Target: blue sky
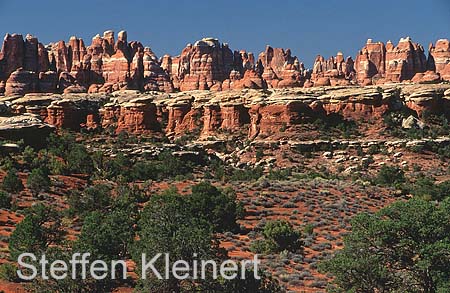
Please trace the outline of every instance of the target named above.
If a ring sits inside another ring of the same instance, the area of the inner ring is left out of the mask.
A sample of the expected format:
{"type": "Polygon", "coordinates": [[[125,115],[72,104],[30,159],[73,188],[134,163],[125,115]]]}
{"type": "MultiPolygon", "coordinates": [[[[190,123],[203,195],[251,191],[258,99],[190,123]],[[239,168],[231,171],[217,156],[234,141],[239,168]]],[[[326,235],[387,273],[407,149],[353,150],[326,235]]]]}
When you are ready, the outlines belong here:
{"type": "Polygon", "coordinates": [[[309,67],[318,53],[328,57],[341,50],[346,56],[354,56],[368,38],[383,41],[391,40],[396,43],[402,36],[411,36],[414,41],[421,43],[427,48],[429,42],[434,42],[440,38],[450,38],[450,0],[444,0],[381,0],[377,1],[353,0],[316,0],[252,1],[184,0],[110,1],[102,0],[52,1],[48,0],[32,1],[0,0],[0,34],[10,33],[33,34],[44,44],[62,39],[67,41],[71,35],[82,37],[87,45],[95,34],[111,29],[117,32],[123,29],[127,30],[129,40],[139,40],[146,46],[150,46],[158,56],[165,54],[177,55],[186,44],[206,36],[218,37],[222,42],[228,42],[233,50],[244,49],[258,54],[269,44],[274,47],[290,48],[295,55],[309,67]]]}

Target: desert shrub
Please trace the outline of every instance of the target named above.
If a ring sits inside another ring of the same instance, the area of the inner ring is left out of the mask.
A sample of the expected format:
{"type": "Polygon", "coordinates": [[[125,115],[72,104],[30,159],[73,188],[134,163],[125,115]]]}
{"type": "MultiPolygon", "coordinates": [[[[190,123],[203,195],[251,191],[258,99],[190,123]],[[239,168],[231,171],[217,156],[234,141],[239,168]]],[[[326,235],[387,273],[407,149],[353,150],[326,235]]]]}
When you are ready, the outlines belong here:
{"type": "Polygon", "coordinates": [[[290,168],[286,168],[288,169],[283,169],[275,170],[271,169],[268,174],[267,177],[269,180],[287,180],[292,173],[290,168]]]}
{"type": "Polygon", "coordinates": [[[288,251],[295,252],[300,250],[302,245],[301,236],[300,232],[294,230],[292,226],[289,222],[282,220],[277,220],[275,221],[270,221],[266,223],[262,232],[264,238],[267,243],[265,244],[271,251],[275,252],[288,251]]]}
{"type": "Polygon", "coordinates": [[[89,213],[95,211],[106,211],[112,204],[111,187],[107,185],[103,184],[99,184],[88,187],[81,192],[76,190],[72,191],[68,196],[68,201],[71,213],[78,215],[83,217],[89,213]]]}
{"type": "Polygon", "coordinates": [[[233,169],[230,177],[228,178],[232,181],[251,181],[259,179],[263,174],[263,171],[261,167],[255,167],[257,168],[247,169],[233,169]]]}
{"type": "Polygon", "coordinates": [[[26,146],[23,151],[22,153],[22,157],[25,164],[29,166],[30,166],[33,164],[33,160],[35,159],[37,155],[33,148],[29,146],[26,146]]]}
{"type": "Polygon", "coordinates": [[[70,148],[67,153],[66,158],[68,169],[70,173],[76,173],[91,174],[93,171],[93,161],[90,155],[84,146],[80,144],[76,144],[70,148]]]}
{"type": "Polygon", "coordinates": [[[203,219],[211,223],[215,232],[234,231],[238,229],[237,220],[243,216],[243,206],[237,201],[235,193],[229,190],[227,191],[221,190],[207,182],[203,182],[192,187],[192,192],[188,199],[189,206],[193,214],[197,216],[199,219],[203,219]]]}
{"type": "Polygon", "coordinates": [[[404,172],[399,168],[394,166],[390,166],[384,165],[380,170],[377,175],[374,179],[374,183],[376,184],[389,186],[394,185],[399,185],[406,182],[406,180],[404,172]]]}
{"type": "Polygon", "coordinates": [[[308,224],[304,226],[304,230],[303,230],[306,235],[312,235],[314,232],[314,225],[310,224],[308,224]]]}
{"type": "Polygon", "coordinates": [[[442,200],[446,197],[450,195],[450,181],[445,181],[437,184],[433,178],[424,176],[420,176],[410,187],[410,191],[413,195],[424,199],[435,200],[442,200]]]}
{"type": "Polygon", "coordinates": [[[48,171],[44,168],[40,167],[32,170],[27,179],[27,186],[33,194],[37,194],[43,191],[48,191],[51,185],[51,183],[50,179],[48,175],[48,171]]]}
{"type": "Polygon", "coordinates": [[[3,263],[5,264],[0,265],[0,279],[3,280],[10,282],[14,282],[18,281],[18,277],[16,272],[17,268],[13,264],[7,263],[3,263]]]}
{"type": "Polygon", "coordinates": [[[10,209],[12,205],[11,202],[12,201],[11,194],[10,196],[7,192],[1,191],[0,192],[0,209],[10,209]]]}
{"type": "Polygon", "coordinates": [[[274,252],[277,251],[277,248],[274,242],[265,240],[266,239],[257,239],[259,240],[252,241],[252,243],[250,245],[250,251],[251,251],[257,254],[269,254],[274,252]]]}
{"type": "Polygon", "coordinates": [[[127,173],[122,173],[122,175],[128,177],[130,181],[141,180],[160,180],[164,179],[173,178],[179,176],[187,175],[193,171],[193,166],[192,162],[181,159],[173,155],[169,152],[163,152],[154,160],[139,161],[135,163],[127,173]]]}
{"type": "Polygon", "coordinates": [[[450,277],[450,263],[448,259],[448,252],[450,245],[448,235],[450,228],[450,200],[447,198],[439,204],[422,200],[413,199],[406,202],[402,201],[397,202],[388,207],[384,208],[375,214],[367,213],[358,214],[352,221],[352,232],[344,238],[345,246],[333,258],[322,263],[320,268],[325,272],[333,273],[335,284],[341,292],[410,292],[412,287],[418,292],[448,292],[450,288],[448,281],[450,277]]]}
{"type": "Polygon", "coordinates": [[[1,186],[3,190],[4,190],[11,193],[17,193],[23,190],[24,187],[21,180],[20,179],[17,174],[17,170],[13,168],[10,168],[4,178],[1,186]]]}
{"type": "Polygon", "coordinates": [[[61,241],[63,234],[61,229],[60,216],[56,211],[51,208],[41,204],[37,204],[28,209],[25,217],[16,227],[9,240],[9,248],[12,259],[16,259],[20,254],[25,252],[39,255],[47,249],[51,245],[55,245],[61,241]]]}

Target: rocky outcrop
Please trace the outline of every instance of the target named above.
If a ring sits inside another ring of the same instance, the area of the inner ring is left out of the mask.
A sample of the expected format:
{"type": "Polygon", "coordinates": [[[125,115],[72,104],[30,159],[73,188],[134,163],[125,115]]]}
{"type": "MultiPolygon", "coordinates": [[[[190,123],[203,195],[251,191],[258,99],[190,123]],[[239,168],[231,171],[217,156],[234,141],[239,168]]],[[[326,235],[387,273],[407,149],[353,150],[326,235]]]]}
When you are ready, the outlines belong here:
{"type": "Polygon", "coordinates": [[[196,130],[199,126],[199,118],[202,115],[199,109],[192,109],[192,100],[183,99],[181,100],[176,100],[172,102],[167,105],[168,115],[168,121],[166,129],[166,134],[170,136],[176,135],[180,135],[190,133],[196,130]]]}
{"type": "Polygon", "coordinates": [[[28,93],[37,92],[38,86],[38,77],[36,73],[32,71],[25,70],[20,68],[11,73],[11,74],[6,82],[5,91],[5,95],[9,96],[18,95],[23,95],[28,93]]]}
{"type": "Polygon", "coordinates": [[[8,95],[21,94],[29,92],[64,92],[68,93],[81,92],[110,92],[123,89],[132,88],[148,91],[154,90],[170,92],[174,91],[170,76],[162,69],[156,56],[148,49],[144,50],[143,46],[137,41],[128,42],[126,31],[119,32],[117,42],[114,42],[114,32],[106,31],[101,38],[98,34],[92,40],[92,44],[86,47],[82,39],[72,36],[68,43],[61,41],[45,46],[38,42],[37,38],[27,34],[25,41],[21,35],[6,35],[0,55],[0,93],[4,92],[8,95]],[[26,80],[25,71],[34,73],[38,78],[37,83],[34,79],[28,84],[22,84],[26,80]],[[25,70],[19,77],[11,75],[19,69],[25,70]],[[6,92],[6,84],[10,78],[9,89],[6,92]]]}
{"type": "Polygon", "coordinates": [[[167,94],[155,92],[143,94],[138,91],[119,91],[112,94],[28,94],[21,98],[7,98],[8,102],[2,105],[10,110],[2,111],[16,115],[31,114],[58,128],[66,128],[74,130],[103,128],[108,133],[119,133],[123,131],[138,134],[147,134],[162,133],[171,138],[186,136],[203,139],[210,137],[225,138],[231,136],[247,136],[251,139],[273,136],[282,137],[293,137],[300,135],[305,122],[312,122],[318,118],[336,121],[367,121],[382,125],[383,116],[389,111],[414,110],[419,118],[426,112],[449,116],[450,84],[440,84],[397,84],[370,86],[334,86],[287,89],[246,89],[216,92],[206,91],[183,92],[167,94]]]}
{"type": "Polygon", "coordinates": [[[450,87],[450,86],[444,84],[440,85],[432,85],[410,86],[405,87],[402,91],[402,95],[405,101],[406,106],[410,109],[416,112],[419,117],[422,117],[425,112],[428,114],[434,113],[435,114],[441,114],[445,111],[447,111],[448,101],[448,97],[446,93],[450,87]]]}
{"type": "Polygon", "coordinates": [[[34,146],[38,146],[44,143],[49,134],[54,131],[54,127],[45,123],[36,115],[27,114],[8,117],[0,117],[0,139],[17,140],[23,139],[27,144],[34,146]]]}
{"type": "Polygon", "coordinates": [[[307,112],[307,106],[301,101],[291,101],[280,101],[279,103],[267,105],[259,104],[252,105],[250,109],[250,122],[249,137],[252,138],[256,137],[257,135],[266,136],[282,131],[287,127],[291,126],[300,122],[302,114],[307,112]]]}
{"type": "Polygon", "coordinates": [[[344,58],[343,54],[339,51],[336,57],[331,57],[327,60],[320,55],[317,56],[314,64],[311,76],[311,80],[315,86],[327,86],[346,85],[350,85],[354,81],[355,77],[354,60],[350,57],[344,58]]]}
{"type": "MultiPolygon", "coordinates": [[[[431,46],[428,62],[423,48],[420,44],[414,43],[408,36],[407,38],[402,38],[396,46],[390,41],[386,42],[386,46],[380,42],[374,44],[370,38],[366,45],[357,55],[355,66],[358,83],[362,85],[377,84],[382,84],[388,82],[395,82],[410,81],[415,77],[414,81],[424,82],[440,81],[430,73],[425,73],[427,68],[431,71],[436,73],[432,53],[433,49],[431,46]]],[[[439,44],[439,51],[441,51],[443,46],[439,44]]],[[[445,63],[441,57],[440,62],[445,63]]]]}
{"type": "Polygon", "coordinates": [[[363,85],[372,84],[371,79],[375,76],[383,76],[385,72],[386,67],[385,63],[386,57],[386,48],[382,42],[373,43],[372,39],[369,39],[363,49],[358,52],[355,63],[355,69],[358,83],[363,85]]]}
{"type": "Polygon", "coordinates": [[[49,124],[59,128],[63,128],[75,130],[80,130],[81,128],[90,129],[94,129],[100,127],[100,118],[99,111],[102,98],[100,97],[81,95],[73,94],[75,95],[62,95],[59,99],[53,100],[47,108],[47,116],[44,120],[49,124]]]}
{"type": "Polygon", "coordinates": [[[429,50],[428,69],[435,72],[440,74],[443,80],[450,81],[450,44],[449,40],[445,39],[439,39],[434,46],[430,44],[429,50]]]}
{"type": "Polygon", "coordinates": [[[404,80],[411,80],[416,73],[426,72],[427,62],[424,52],[424,48],[420,45],[412,42],[410,38],[402,38],[396,47],[389,41],[386,45],[386,61],[385,59],[386,69],[385,78],[389,81],[396,82],[400,82],[404,80]]]}
{"type": "Polygon", "coordinates": [[[220,44],[217,39],[210,38],[206,38],[196,42],[193,45],[189,44],[183,50],[180,56],[171,61],[171,67],[169,71],[176,76],[176,80],[179,81],[179,87],[181,91],[185,91],[202,89],[205,90],[210,88],[215,84],[228,78],[234,64],[233,54],[226,44],[220,44]]]}
{"type": "Polygon", "coordinates": [[[2,63],[2,76],[0,76],[4,80],[8,79],[11,73],[19,68],[23,67],[24,55],[24,43],[22,35],[18,34],[6,34],[3,42],[2,49],[0,55],[0,63],[2,63]]]}
{"type": "Polygon", "coordinates": [[[269,87],[279,88],[296,87],[302,86],[307,77],[307,72],[305,69],[303,64],[299,61],[297,57],[291,55],[290,49],[285,50],[280,48],[274,48],[267,46],[265,51],[261,53],[258,58],[258,70],[261,71],[263,76],[269,87]]]}
{"type": "Polygon", "coordinates": [[[235,103],[225,103],[220,106],[221,118],[221,123],[220,127],[222,130],[232,132],[243,128],[243,126],[250,123],[250,118],[248,110],[243,104],[235,103]]]}
{"type": "Polygon", "coordinates": [[[159,124],[156,117],[156,107],[154,103],[149,99],[138,99],[130,101],[124,104],[120,105],[120,109],[118,117],[116,132],[117,133],[124,131],[130,133],[138,134],[147,133],[152,131],[156,131],[160,130],[159,124]]]}

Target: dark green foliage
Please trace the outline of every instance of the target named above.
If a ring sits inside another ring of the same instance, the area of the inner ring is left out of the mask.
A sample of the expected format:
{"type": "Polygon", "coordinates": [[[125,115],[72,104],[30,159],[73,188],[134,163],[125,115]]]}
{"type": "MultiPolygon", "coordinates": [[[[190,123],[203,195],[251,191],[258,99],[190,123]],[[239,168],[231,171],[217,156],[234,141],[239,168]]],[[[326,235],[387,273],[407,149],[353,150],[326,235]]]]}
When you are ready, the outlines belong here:
{"type": "Polygon", "coordinates": [[[400,168],[393,166],[389,166],[383,165],[377,175],[374,179],[374,183],[377,184],[390,186],[393,185],[398,185],[403,183],[407,181],[406,180],[404,173],[400,168]]]}
{"type": "Polygon", "coordinates": [[[270,180],[287,180],[291,175],[292,174],[291,169],[287,168],[287,169],[272,170],[272,169],[270,170],[268,176],[266,177],[270,180]]]}
{"type": "MultiPolygon", "coordinates": [[[[136,243],[133,252],[133,260],[141,267],[141,257],[143,252],[148,256],[153,256],[162,252],[169,253],[171,259],[184,260],[191,264],[195,260],[215,260],[219,262],[226,259],[226,254],[224,250],[219,248],[218,243],[213,234],[213,224],[204,219],[210,219],[212,211],[208,202],[212,199],[207,200],[205,207],[210,211],[203,211],[201,216],[193,213],[192,200],[195,208],[203,206],[203,201],[197,202],[197,197],[215,194],[219,199],[223,196],[220,191],[207,184],[200,184],[193,188],[194,199],[186,199],[191,196],[181,196],[173,189],[169,189],[164,194],[152,196],[142,212],[138,225],[139,229],[139,239],[136,243]]],[[[259,273],[263,276],[261,280],[252,279],[252,272],[247,272],[248,279],[244,280],[237,279],[230,281],[212,279],[211,271],[208,271],[206,280],[186,280],[182,281],[172,278],[165,280],[158,280],[151,272],[145,281],[141,277],[137,284],[136,292],[218,292],[231,293],[258,292],[268,293],[283,292],[276,282],[259,273]]],[[[164,265],[164,260],[162,256],[155,264],[158,271],[163,271],[164,265]]],[[[221,212],[219,209],[219,217],[221,212]]]]}
{"type": "Polygon", "coordinates": [[[68,198],[68,202],[70,207],[71,212],[83,217],[85,215],[93,211],[105,211],[112,205],[111,187],[107,185],[102,184],[98,184],[93,186],[88,187],[84,190],[82,192],[78,191],[73,191],[69,194],[68,198]]]}
{"type": "Polygon", "coordinates": [[[265,226],[263,231],[263,235],[265,239],[271,241],[275,243],[278,251],[282,251],[287,250],[292,252],[296,252],[300,249],[302,244],[301,239],[301,233],[295,230],[289,222],[282,220],[278,220],[274,221],[269,221],[265,226]]]}
{"type": "Polygon", "coordinates": [[[260,239],[253,241],[250,246],[250,251],[251,251],[257,254],[269,254],[274,253],[278,251],[278,247],[276,245],[273,241],[269,241],[265,239],[260,239]]]}
{"type": "Polygon", "coordinates": [[[311,224],[307,224],[306,226],[305,224],[304,230],[303,230],[306,235],[312,235],[314,232],[314,226],[311,224]]]}
{"type": "Polygon", "coordinates": [[[62,158],[66,157],[66,155],[70,150],[73,146],[77,144],[75,137],[75,136],[69,133],[64,133],[60,135],[55,134],[51,133],[47,140],[47,148],[48,152],[54,155],[62,158]]]}
{"type": "Polygon", "coordinates": [[[334,275],[336,285],[340,292],[449,292],[450,288],[448,281],[450,277],[450,207],[450,202],[448,198],[438,205],[422,200],[411,200],[407,202],[397,202],[375,214],[364,213],[355,217],[352,222],[352,232],[344,239],[345,247],[330,260],[325,262],[320,266],[323,270],[334,275]]]}
{"type": "Polygon", "coordinates": [[[51,163],[53,173],[58,174],[72,174],[74,173],[91,174],[94,166],[93,161],[90,155],[82,144],[78,143],[73,135],[68,133],[60,135],[51,134],[48,139],[47,148],[49,156],[49,163],[51,163]]]}
{"type": "Polygon", "coordinates": [[[171,178],[175,177],[179,175],[186,175],[192,172],[193,168],[192,162],[185,160],[183,160],[175,156],[168,152],[163,152],[158,156],[156,165],[157,175],[153,179],[164,179],[171,178]]]}
{"type": "Polygon", "coordinates": [[[35,159],[37,155],[37,154],[32,147],[28,146],[26,146],[23,151],[22,154],[23,159],[24,163],[28,166],[32,166],[33,162],[35,159]]]}
{"type": "Polygon", "coordinates": [[[385,124],[387,133],[395,137],[403,138],[418,139],[422,138],[427,137],[435,138],[439,136],[445,136],[449,135],[450,130],[448,120],[445,115],[438,115],[430,113],[426,111],[423,112],[422,117],[418,117],[425,123],[425,127],[422,129],[418,128],[402,129],[402,121],[411,115],[415,117],[416,113],[410,109],[405,108],[398,112],[391,112],[387,113],[384,117],[384,124],[385,124]]]}
{"type": "Polygon", "coordinates": [[[75,144],[77,145],[72,146],[68,152],[66,157],[66,161],[68,166],[68,171],[71,173],[78,173],[89,174],[93,172],[93,162],[89,154],[84,146],[79,144],[75,144]]]}
{"type": "Polygon", "coordinates": [[[9,263],[5,263],[1,265],[0,266],[0,280],[6,280],[4,281],[14,282],[18,281],[18,277],[16,271],[17,271],[17,267],[14,265],[9,263]]]}
{"type": "Polygon", "coordinates": [[[123,174],[127,174],[132,166],[132,162],[122,153],[118,153],[116,157],[104,159],[102,154],[96,154],[96,161],[98,165],[98,169],[102,170],[103,173],[101,177],[110,179],[114,179],[123,174]]]}
{"type": "Polygon", "coordinates": [[[12,199],[11,195],[5,192],[0,190],[0,209],[10,209],[12,205],[11,203],[12,199]]]}
{"type": "Polygon", "coordinates": [[[129,246],[133,243],[134,235],[134,231],[133,227],[135,223],[134,219],[128,214],[127,208],[117,208],[106,214],[96,211],[92,212],[85,217],[82,230],[76,245],[76,250],[90,253],[97,259],[108,261],[119,259],[125,259],[129,254],[129,246]]]}
{"type": "Polygon", "coordinates": [[[263,174],[263,169],[260,167],[240,169],[234,168],[230,166],[225,165],[222,161],[218,160],[212,160],[209,165],[206,173],[205,174],[205,178],[212,178],[226,182],[231,181],[253,181],[259,179],[263,174]]]}
{"type": "Polygon", "coordinates": [[[262,253],[266,254],[282,252],[283,251],[298,252],[302,250],[301,232],[295,230],[290,223],[284,220],[276,220],[267,222],[264,227],[262,232],[264,239],[254,241],[251,245],[250,249],[256,253],[262,253]]]}
{"type": "Polygon", "coordinates": [[[237,202],[235,192],[229,192],[228,194],[208,183],[204,182],[192,187],[192,194],[188,197],[188,201],[192,214],[211,223],[215,232],[233,231],[239,229],[236,220],[243,214],[243,209],[241,204],[237,202]]]}
{"type": "Polygon", "coordinates": [[[20,179],[17,174],[17,170],[13,168],[9,169],[6,175],[3,180],[1,188],[6,191],[12,193],[17,193],[23,190],[25,188],[24,187],[21,180],[20,179]]]}
{"type": "Polygon", "coordinates": [[[410,192],[414,195],[423,199],[430,200],[438,200],[438,201],[442,200],[450,195],[450,181],[440,182],[442,183],[436,183],[434,179],[429,177],[421,176],[420,175],[410,188],[410,192]]]}
{"type": "MultiPolygon", "coordinates": [[[[182,159],[173,155],[169,152],[163,152],[154,159],[144,160],[139,160],[134,163],[122,154],[119,153],[116,158],[106,160],[99,162],[102,164],[101,168],[106,178],[111,179],[123,178],[128,182],[139,180],[141,181],[150,180],[163,180],[180,176],[186,176],[192,173],[193,169],[193,163],[190,161],[182,159]]],[[[101,161],[97,157],[96,162],[101,161]]]]}
{"type": "Polygon", "coordinates": [[[37,195],[41,192],[50,190],[51,183],[50,179],[48,175],[48,171],[44,168],[40,167],[32,170],[27,179],[27,186],[33,194],[37,195]]]}
{"type": "Polygon", "coordinates": [[[17,259],[18,255],[25,252],[32,253],[39,255],[51,244],[57,243],[61,240],[62,234],[59,215],[52,209],[41,204],[37,204],[28,210],[25,217],[16,227],[9,240],[9,248],[12,259],[17,259]]]}
{"type": "Polygon", "coordinates": [[[336,132],[336,134],[344,137],[345,139],[358,134],[358,129],[357,124],[353,121],[349,120],[345,120],[343,117],[338,114],[331,114],[326,116],[317,118],[312,124],[320,131],[322,135],[326,136],[328,138],[330,135],[330,133],[336,132]]]}
{"type": "MultiPolygon", "coordinates": [[[[24,285],[28,292],[36,293],[49,292],[55,292],[70,293],[75,292],[79,293],[98,292],[111,292],[114,287],[118,285],[116,280],[112,280],[108,278],[101,280],[96,280],[90,277],[89,271],[86,279],[83,280],[81,274],[81,270],[77,270],[76,280],[73,280],[70,275],[62,280],[58,280],[51,278],[45,280],[40,277],[40,275],[30,283],[24,285]]],[[[58,247],[50,247],[45,252],[47,260],[51,263],[56,260],[61,260],[69,264],[74,250],[69,246],[60,246],[58,247]]],[[[34,265],[39,266],[39,263],[34,265]]]]}
{"type": "MultiPolygon", "coordinates": [[[[139,223],[139,240],[136,244],[133,258],[140,267],[142,253],[152,256],[162,252],[169,253],[172,259],[182,259],[192,264],[195,252],[199,256],[195,259],[217,259],[221,254],[216,243],[213,240],[212,228],[210,224],[192,214],[190,210],[188,202],[181,196],[175,193],[172,192],[161,195],[152,196],[143,211],[139,223]]],[[[201,285],[201,284],[188,281],[182,282],[173,278],[166,280],[158,280],[152,274],[145,280],[140,280],[138,292],[188,292],[201,285]]],[[[163,257],[154,266],[160,270],[164,267],[163,257]]]]}

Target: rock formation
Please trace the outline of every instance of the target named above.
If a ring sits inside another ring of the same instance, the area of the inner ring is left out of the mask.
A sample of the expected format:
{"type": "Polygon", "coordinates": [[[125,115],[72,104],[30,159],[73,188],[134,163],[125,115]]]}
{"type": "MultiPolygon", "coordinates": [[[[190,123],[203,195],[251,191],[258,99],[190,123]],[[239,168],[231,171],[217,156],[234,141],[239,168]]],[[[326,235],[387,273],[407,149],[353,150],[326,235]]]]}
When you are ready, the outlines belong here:
{"type": "Polygon", "coordinates": [[[261,53],[258,58],[258,63],[261,67],[262,75],[267,82],[269,87],[297,87],[302,86],[307,76],[307,72],[305,69],[303,64],[299,61],[297,57],[291,55],[290,49],[284,50],[280,48],[274,48],[267,46],[265,51],[261,53]]]}
{"type": "Polygon", "coordinates": [[[445,68],[446,64],[450,63],[450,53],[447,40],[440,40],[436,43],[436,47],[430,45],[428,61],[425,55],[424,49],[420,44],[414,43],[408,38],[402,38],[396,46],[389,40],[385,46],[382,42],[373,43],[371,39],[368,40],[366,46],[358,53],[355,64],[357,79],[358,83],[362,85],[375,84],[380,84],[388,82],[401,82],[405,81],[424,82],[437,82],[442,79],[445,74],[445,68]]]}
{"type": "Polygon", "coordinates": [[[402,38],[396,47],[390,41],[386,45],[386,58],[385,62],[386,66],[386,72],[385,77],[388,81],[397,82],[405,80],[411,80],[416,73],[421,73],[426,71],[427,63],[423,47],[417,43],[413,43],[409,38],[402,38]]]}
{"type": "Polygon", "coordinates": [[[0,139],[16,140],[23,139],[27,143],[33,146],[39,146],[46,141],[45,140],[52,131],[54,131],[54,127],[50,125],[43,122],[37,115],[29,114],[26,114],[9,117],[0,117],[0,139]]]}
{"type": "Polygon", "coordinates": [[[385,72],[386,67],[385,63],[386,57],[386,49],[384,44],[380,42],[373,43],[372,39],[368,39],[366,44],[361,51],[358,52],[355,63],[355,67],[357,78],[358,83],[363,85],[372,84],[371,79],[375,76],[383,76],[385,72]]]}
{"type": "Polygon", "coordinates": [[[312,70],[311,79],[314,85],[318,86],[337,85],[348,85],[354,81],[355,75],[354,63],[353,59],[349,57],[345,59],[342,53],[338,52],[336,57],[331,57],[327,60],[320,55],[317,56],[312,70]]]}
{"type": "Polygon", "coordinates": [[[298,127],[304,123],[313,121],[318,118],[335,117],[345,120],[381,122],[385,113],[403,108],[408,111],[414,111],[419,117],[426,113],[444,114],[449,118],[448,103],[450,96],[450,84],[395,84],[361,87],[357,86],[321,87],[286,89],[248,89],[223,91],[219,92],[203,91],[173,93],[169,94],[155,92],[149,93],[139,93],[139,91],[119,91],[110,95],[81,93],[75,94],[28,94],[20,98],[11,97],[8,105],[3,105],[9,113],[16,115],[30,115],[58,128],[66,128],[74,130],[84,129],[89,130],[101,128],[109,133],[119,133],[123,131],[138,134],[151,134],[159,132],[171,138],[185,136],[204,139],[233,135],[247,136],[251,139],[267,137],[273,135],[298,135],[298,127]]]}
{"type": "Polygon", "coordinates": [[[429,45],[428,60],[422,46],[412,42],[410,38],[402,38],[398,44],[368,41],[355,58],[346,57],[341,53],[327,59],[318,55],[311,70],[306,69],[297,57],[293,56],[290,49],[275,48],[268,46],[255,58],[253,53],[242,50],[232,51],[228,45],[213,38],[205,38],[186,46],[178,57],[166,55],[159,59],[150,48],[143,46],[139,41],[129,41],[126,31],[119,32],[116,39],[113,31],[105,31],[102,36],[96,35],[88,46],[82,39],[73,36],[66,42],[62,40],[45,46],[35,37],[30,35],[6,34],[0,54],[0,93],[8,96],[21,95],[29,93],[109,93],[131,89],[146,92],[156,91],[170,93],[197,90],[225,91],[247,89],[271,89],[282,88],[363,85],[405,82],[426,83],[437,83],[444,80],[450,80],[450,48],[449,41],[445,39],[438,40],[435,45],[429,45]]]}

